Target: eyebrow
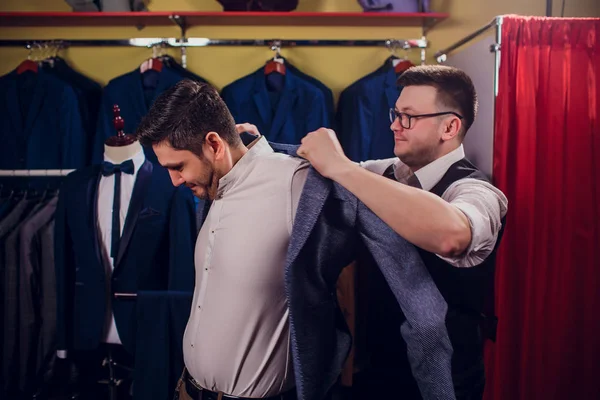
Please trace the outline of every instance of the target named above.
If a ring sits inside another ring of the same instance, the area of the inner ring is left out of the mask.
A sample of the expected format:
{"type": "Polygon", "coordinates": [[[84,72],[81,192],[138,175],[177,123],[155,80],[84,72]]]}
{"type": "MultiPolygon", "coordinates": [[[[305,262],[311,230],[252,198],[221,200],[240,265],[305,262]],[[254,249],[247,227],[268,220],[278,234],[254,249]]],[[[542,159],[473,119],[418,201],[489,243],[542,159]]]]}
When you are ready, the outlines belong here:
{"type": "Polygon", "coordinates": [[[411,111],[415,112],[416,110],[413,108],[409,106],[405,107],[403,107],[402,106],[401,111],[411,111]]]}
{"type": "Polygon", "coordinates": [[[183,163],[170,164],[166,163],[168,164],[162,164],[163,167],[169,169],[176,169],[174,170],[181,168],[183,165],[183,163]]]}

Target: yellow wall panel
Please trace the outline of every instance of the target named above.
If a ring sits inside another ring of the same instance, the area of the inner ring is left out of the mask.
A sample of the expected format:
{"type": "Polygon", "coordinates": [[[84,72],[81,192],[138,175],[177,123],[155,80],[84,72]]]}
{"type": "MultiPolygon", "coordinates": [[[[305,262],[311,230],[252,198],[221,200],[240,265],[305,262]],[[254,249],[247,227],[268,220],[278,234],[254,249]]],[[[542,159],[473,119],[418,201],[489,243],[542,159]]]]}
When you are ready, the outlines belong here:
{"type": "MultiPolygon", "coordinates": [[[[433,62],[433,53],[451,44],[488,22],[496,15],[511,13],[526,15],[544,15],[546,0],[432,0],[432,10],[449,13],[451,18],[436,25],[428,36],[432,46],[428,51],[428,62],[433,62]]],[[[316,77],[332,88],[336,95],[355,80],[379,67],[390,54],[385,48],[284,48],[282,54],[303,71],[316,77]]],[[[196,26],[189,29],[187,36],[217,38],[306,39],[348,39],[421,38],[421,29],[401,27],[267,26],[196,26]]],[[[207,79],[219,88],[259,68],[273,54],[268,48],[252,47],[188,48],[188,68],[207,79]]],[[[61,54],[73,66],[104,85],[112,78],[137,68],[144,59],[151,56],[151,51],[143,48],[76,48],[66,49],[61,54]]],[[[0,27],[0,39],[33,39],[84,38],[179,37],[179,30],[175,25],[160,27],[147,27],[141,30],[131,27],[0,27]]],[[[220,11],[222,6],[215,0],[154,0],[149,3],[150,11],[220,11]]],[[[69,7],[64,0],[1,0],[0,11],[70,11],[69,7]]],[[[297,11],[362,11],[356,0],[301,0],[297,11]]],[[[565,7],[565,16],[600,16],[600,0],[567,0],[565,7]]],[[[0,74],[10,73],[27,55],[26,49],[0,48],[0,74]]],[[[420,52],[414,49],[408,55],[415,63],[419,61],[420,52]]],[[[561,11],[561,2],[555,0],[554,11],[555,15],[561,11]]],[[[169,53],[178,58],[179,49],[170,49],[169,53]]]]}

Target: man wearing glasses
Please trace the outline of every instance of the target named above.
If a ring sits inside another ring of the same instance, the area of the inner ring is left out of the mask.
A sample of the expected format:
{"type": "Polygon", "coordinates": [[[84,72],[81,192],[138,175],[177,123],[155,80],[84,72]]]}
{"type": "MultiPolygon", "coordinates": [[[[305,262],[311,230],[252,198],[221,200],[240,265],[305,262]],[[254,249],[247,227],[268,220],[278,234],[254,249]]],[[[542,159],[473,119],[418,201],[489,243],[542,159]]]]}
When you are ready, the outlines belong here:
{"type": "MultiPolygon", "coordinates": [[[[448,66],[418,66],[408,70],[397,80],[403,89],[395,105],[390,111],[391,128],[395,141],[394,153],[398,158],[364,162],[358,165],[346,157],[333,131],[324,128],[306,135],[297,153],[308,160],[323,175],[339,183],[355,195],[395,231],[417,247],[435,282],[448,304],[447,325],[454,352],[452,361],[453,377],[457,399],[482,399],[485,377],[483,363],[483,337],[494,338],[495,332],[493,313],[493,280],[496,249],[502,235],[508,200],[465,156],[462,142],[476,115],[477,101],[475,89],[471,80],[464,72],[448,66]]],[[[370,375],[369,388],[377,387],[389,394],[399,382],[385,376],[391,369],[386,367],[370,375]]],[[[389,329],[396,329],[400,321],[392,321],[389,329]]],[[[401,360],[388,360],[390,365],[401,360]]],[[[384,348],[394,343],[383,343],[384,348]]]]}

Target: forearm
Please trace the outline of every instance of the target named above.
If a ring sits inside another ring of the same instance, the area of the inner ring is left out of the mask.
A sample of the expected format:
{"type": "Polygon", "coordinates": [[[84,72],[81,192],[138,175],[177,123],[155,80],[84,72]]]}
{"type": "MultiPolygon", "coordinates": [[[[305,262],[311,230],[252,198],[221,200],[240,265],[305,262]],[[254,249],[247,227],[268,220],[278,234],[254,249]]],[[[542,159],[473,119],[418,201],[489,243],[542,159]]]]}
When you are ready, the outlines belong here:
{"type": "Polygon", "coordinates": [[[407,186],[368,171],[353,163],[348,163],[344,168],[335,173],[332,178],[351,192],[397,233],[413,244],[426,250],[446,257],[455,256],[463,252],[469,245],[471,238],[471,234],[469,222],[465,215],[458,209],[434,194],[407,186]]]}

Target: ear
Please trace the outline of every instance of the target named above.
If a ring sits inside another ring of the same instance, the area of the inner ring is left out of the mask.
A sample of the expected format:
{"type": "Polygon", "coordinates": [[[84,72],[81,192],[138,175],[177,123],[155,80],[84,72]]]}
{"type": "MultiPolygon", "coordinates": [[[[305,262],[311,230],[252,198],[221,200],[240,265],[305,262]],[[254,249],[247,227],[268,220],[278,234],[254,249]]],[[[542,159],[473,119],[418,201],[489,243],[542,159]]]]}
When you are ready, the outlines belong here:
{"type": "Polygon", "coordinates": [[[206,156],[214,161],[218,161],[224,158],[225,154],[225,143],[218,133],[210,131],[206,136],[203,146],[203,151],[206,156]]]}
{"type": "Polygon", "coordinates": [[[450,115],[441,122],[440,129],[442,130],[441,135],[441,139],[444,141],[450,140],[458,136],[462,128],[462,123],[461,119],[453,115],[450,115]]]}

